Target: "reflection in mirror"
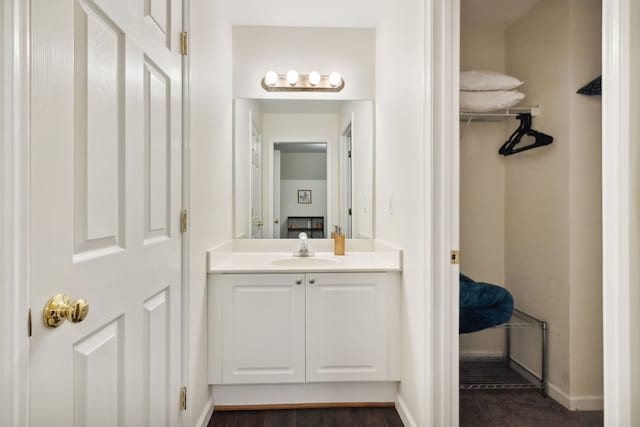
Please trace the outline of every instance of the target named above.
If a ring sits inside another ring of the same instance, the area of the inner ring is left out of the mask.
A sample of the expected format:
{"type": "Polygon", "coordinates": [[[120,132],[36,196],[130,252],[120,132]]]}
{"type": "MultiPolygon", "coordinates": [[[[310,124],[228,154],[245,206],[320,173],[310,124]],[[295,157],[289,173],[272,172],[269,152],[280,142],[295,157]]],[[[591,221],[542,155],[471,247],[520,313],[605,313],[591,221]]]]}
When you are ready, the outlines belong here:
{"type": "Polygon", "coordinates": [[[339,226],[348,238],[373,238],[374,179],[373,175],[374,149],[373,124],[373,101],[268,100],[236,99],[234,107],[234,238],[296,238],[303,230],[312,238],[328,238],[335,225],[339,226]]]}
{"type": "Polygon", "coordinates": [[[300,232],[306,232],[309,238],[322,238],[326,235],[325,222],[327,215],[327,142],[274,142],[273,157],[274,155],[273,194],[274,238],[297,238],[300,232]],[[274,223],[278,219],[279,227],[274,223]]]}

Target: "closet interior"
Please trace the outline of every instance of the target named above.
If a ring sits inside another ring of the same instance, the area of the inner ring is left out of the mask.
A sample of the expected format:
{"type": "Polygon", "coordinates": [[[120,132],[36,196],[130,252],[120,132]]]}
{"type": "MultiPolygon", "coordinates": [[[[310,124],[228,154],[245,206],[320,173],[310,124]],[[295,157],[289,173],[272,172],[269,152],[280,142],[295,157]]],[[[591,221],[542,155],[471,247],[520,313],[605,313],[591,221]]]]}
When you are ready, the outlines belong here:
{"type": "Polygon", "coordinates": [[[601,0],[461,0],[460,220],[461,278],[460,389],[497,389],[536,388],[570,410],[601,410],[603,405],[602,318],[601,98],[595,82],[601,73],[601,0]],[[467,304],[472,299],[494,299],[479,311],[467,304]],[[490,283],[497,287],[479,287],[490,283]]]}

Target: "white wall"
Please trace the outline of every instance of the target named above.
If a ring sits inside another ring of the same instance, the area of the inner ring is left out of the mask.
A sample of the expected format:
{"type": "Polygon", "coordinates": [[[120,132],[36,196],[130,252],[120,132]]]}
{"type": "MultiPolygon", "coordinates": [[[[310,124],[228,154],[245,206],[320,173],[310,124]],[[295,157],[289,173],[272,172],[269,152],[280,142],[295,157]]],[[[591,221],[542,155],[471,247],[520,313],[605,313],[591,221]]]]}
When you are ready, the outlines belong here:
{"type": "MultiPolygon", "coordinates": [[[[367,3],[326,0],[321,8],[313,8],[308,3],[273,0],[266,9],[263,2],[256,0],[228,0],[213,2],[206,0],[193,0],[191,7],[191,89],[192,199],[191,337],[190,379],[191,401],[184,425],[193,425],[208,397],[206,378],[202,373],[206,370],[205,250],[231,237],[231,183],[232,172],[231,163],[232,61],[232,25],[375,28],[375,93],[362,97],[376,100],[376,236],[403,247],[402,320],[402,379],[398,394],[419,425],[426,425],[428,415],[424,408],[430,405],[424,393],[423,372],[431,353],[430,344],[423,341],[426,316],[423,309],[424,295],[430,284],[424,273],[424,245],[417,236],[423,235],[426,219],[423,178],[431,172],[423,169],[423,69],[424,53],[423,2],[416,0],[391,1],[375,0],[367,3]],[[389,194],[393,194],[393,208],[390,214],[388,208],[389,194]]],[[[319,63],[318,68],[329,68],[319,63]]]]}
{"type": "Polygon", "coordinates": [[[403,249],[402,299],[401,307],[402,351],[402,379],[399,389],[399,395],[420,426],[426,425],[431,414],[426,409],[432,404],[424,394],[423,367],[428,366],[432,350],[431,343],[423,340],[428,313],[424,313],[424,294],[431,291],[430,279],[424,275],[425,245],[418,236],[425,236],[424,227],[430,226],[424,220],[429,217],[424,210],[426,189],[422,186],[424,176],[430,176],[431,171],[424,169],[423,159],[427,148],[423,143],[423,87],[416,82],[423,82],[424,43],[423,11],[424,1],[385,1],[368,7],[369,11],[374,10],[378,21],[376,28],[376,94],[375,98],[376,140],[375,172],[376,191],[375,200],[376,238],[394,243],[403,249]]]}
{"type": "MultiPolygon", "coordinates": [[[[505,280],[505,216],[506,158],[498,154],[498,148],[506,139],[507,128],[510,133],[516,126],[513,121],[460,121],[460,230],[461,272],[479,281],[497,284],[508,288],[509,284],[505,280]]],[[[506,32],[500,28],[492,30],[464,27],[461,27],[461,70],[489,70],[506,72],[506,32]]],[[[460,355],[480,355],[501,354],[504,350],[504,331],[492,329],[460,336],[460,355]]]]}
{"type": "MultiPolygon", "coordinates": [[[[602,106],[601,97],[589,97],[571,93],[570,99],[571,150],[570,159],[570,273],[571,325],[570,358],[571,396],[603,396],[603,376],[602,257],[602,106]]],[[[573,92],[602,73],[601,55],[602,25],[602,0],[571,0],[570,26],[571,30],[571,88],[573,92]]]]}
{"type": "MultiPolygon", "coordinates": [[[[576,90],[600,74],[600,15],[601,5],[599,0],[542,0],[507,31],[507,71],[527,82],[523,87],[528,103],[541,106],[542,114],[534,120],[534,128],[554,136],[553,145],[512,156],[507,163],[507,214],[506,277],[518,307],[549,322],[549,381],[555,398],[582,400],[595,405],[602,394],[601,203],[601,123],[600,100],[576,94],[576,90]],[[530,60],[545,57],[543,63],[530,60]]],[[[527,342],[514,347],[517,357],[529,364],[536,349],[527,342]]]]}
{"type": "Polygon", "coordinates": [[[251,196],[251,152],[252,122],[261,133],[262,131],[262,111],[258,102],[250,99],[235,99],[234,104],[234,140],[233,144],[234,186],[234,234],[234,238],[249,238],[251,234],[250,220],[251,196]]]}
{"type": "MultiPolygon", "coordinates": [[[[349,101],[344,104],[339,114],[339,121],[338,130],[342,136],[351,122],[352,154],[352,223],[353,227],[352,234],[353,238],[372,238],[374,234],[374,182],[375,178],[374,167],[374,129],[375,125],[374,118],[374,105],[372,101],[349,101]]],[[[340,208],[338,218],[342,218],[345,210],[340,208]]],[[[346,224],[340,224],[344,228],[346,224]]]]}
{"type": "Polygon", "coordinates": [[[306,179],[327,180],[327,152],[307,152],[303,153],[297,152],[285,152],[281,153],[281,179],[306,179]]]}
{"type": "Polygon", "coordinates": [[[232,79],[231,66],[231,29],[228,15],[221,9],[225,8],[223,3],[204,0],[192,0],[190,22],[191,109],[190,132],[191,160],[190,247],[189,332],[189,352],[187,386],[189,390],[189,404],[183,419],[183,426],[195,426],[204,411],[208,410],[211,394],[207,379],[207,355],[206,250],[232,237],[232,92],[230,83],[232,79]]]}
{"type": "MultiPolygon", "coordinates": [[[[237,26],[233,28],[234,76],[234,96],[246,98],[283,98],[283,93],[267,92],[261,87],[261,81],[267,71],[272,70],[284,75],[289,69],[295,69],[301,74],[307,74],[313,70],[326,74],[337,70],[343,77],[346,86],[339,94],[331,93],[287,93],[286,98],[349,99],[371,99],[374,95],[375,70],[374,66],[375,32],[371,29],[338,28],[268,27],[249,27],[237,26]]],[[[297,25],[293,19],[290,25],[297,25]]]]}

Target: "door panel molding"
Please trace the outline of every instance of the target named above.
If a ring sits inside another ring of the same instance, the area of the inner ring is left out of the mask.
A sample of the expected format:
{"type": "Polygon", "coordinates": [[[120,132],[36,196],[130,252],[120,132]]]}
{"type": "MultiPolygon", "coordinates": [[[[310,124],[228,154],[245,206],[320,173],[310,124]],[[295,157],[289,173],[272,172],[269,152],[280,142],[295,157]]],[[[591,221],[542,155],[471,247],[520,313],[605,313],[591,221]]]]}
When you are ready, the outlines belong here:
{"type": "Polygon", "coordinates": [[[171,232],[171,140],[171,77],[158,65],[145,55],[144,60],[144,129],[145,151],[144,155],[145,185],[145,221],[144,230],[145,244],[151,244],[170,238],[171,232]]]}
{"type": "Polygon", "coordinates": [[[118,317],[73,345],[73,362],[74,425],[124,425],[124,402],[125,398],[124,379],[124,316],[118,317]]]}
{"type": "Polygon", "coordinates": [[[144,326],[143,335],[145,340],[143,352],[143,365],[145,370],[143,384],[143,426],[169,426],[170,414],[168,410],[170,404],[170,395],[167,391],[167,385],[170,381],[170,355],[171,331],[170,288],[168,287],[143,302],[144,316],[144,326]]]}
{"type": "Polygon", "coordinates": [[[124,32],[94,4],[86,1],[78,1],[75,5],[74,66],[75,116],[74,184],[76,188],[74,202],[75,207],[74,230],[75,250],[74,261],[78,262],[117,252],[124,248],[125,212],[124,176],[125,160],[125,83],[124,32]]]}

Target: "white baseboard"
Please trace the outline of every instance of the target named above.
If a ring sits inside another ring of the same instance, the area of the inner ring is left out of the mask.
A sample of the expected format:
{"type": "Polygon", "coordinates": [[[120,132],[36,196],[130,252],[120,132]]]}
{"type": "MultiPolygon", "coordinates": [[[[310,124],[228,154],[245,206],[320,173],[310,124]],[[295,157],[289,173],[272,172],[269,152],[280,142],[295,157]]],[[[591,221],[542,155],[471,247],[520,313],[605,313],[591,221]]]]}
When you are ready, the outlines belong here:
{"type": "Polygon", "coordinates": [[[395,404],[396,409],[405,427],[419,427],[409,410],[406,404],[400,395],[396,395],[395,404]]]}
{"type": "Polygon", "coordinates": [[[570,396],[565,393],[556,386],[548,382],[547,387],[547,392],[548,396],[566,408],[573,411],[587,411],[604,410],[604,400],[603,396],[570,396]]]}
{"type": "Polygon", "coordinates": [[[213,414],[214,408],[214,399],[212,394],[207,401],[205,406],[196,424],[197,427],[207,427],[208,424],[213,414]]]}
{"type": "Polygon", "coordinates": [[[362,382],[358,383],[325,383],[291,384],[236,385],[217,385],[212,388],[216,406],[259,405],[294,404],[319,403],[394,402],[396,397],[397,389],[397,382],[362,382]]]}

